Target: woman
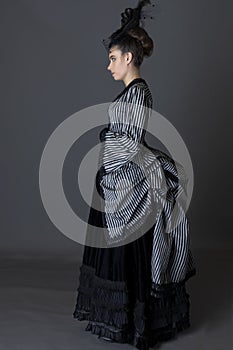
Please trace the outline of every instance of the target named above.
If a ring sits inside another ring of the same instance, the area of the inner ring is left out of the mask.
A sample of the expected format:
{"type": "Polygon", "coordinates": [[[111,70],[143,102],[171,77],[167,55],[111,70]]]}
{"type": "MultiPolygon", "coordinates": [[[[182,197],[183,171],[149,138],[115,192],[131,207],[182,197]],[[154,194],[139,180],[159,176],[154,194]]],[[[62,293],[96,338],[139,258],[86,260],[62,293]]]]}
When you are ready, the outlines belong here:
{"type": "Polygon", "coordinates": [[[109,54],[110,63],[107,68],[112,74],[115,80],[122,80],[126,86],[112,102],[109,108],[109,125],[101,131],[100,136],[103,146],[100,159],[101,165],[96,177],[96,187],[100,196],[93,195],[93,203],[101,208],[100,197],[104,198],[103,212],[90,208],[88,233],[80,272],[77,302],[73,315],[77,320],[89,320],[86,330],[98,335],[101,339],[123,343],[128,343],[139,349],[145,350],[161,341],[172,338],[180,331],[189,327],[189,297],[185,287],[186,280],[195,274],[194,262],[189,248],[188,223],[181,201],[177,200],[176,191],[179,187],[180,193],[185,191],[186,178],[178,178],[177,167],[182,175],[182,167],[162,151],[149,147],[145,141],[145,131],[153,102],[150,90],[145,80],[141,77],[140,69],[144,56],[149,57],[153,50],[153,42],[144,29],[139,26],[142,7],[150,1],[140,1],[135,9],[126,9],[122,16],[122,26],[104,42],[109,54]],[[94,247],[92,243],[95,236],[94,226],[107,228],[105,237],[107,248],[94,247]],[[179,224],[172,230],[168,231],[168,222],[176,200],[178,204],[179,224]],[[162,191],[165,183],[166,192],[162,191]]]}

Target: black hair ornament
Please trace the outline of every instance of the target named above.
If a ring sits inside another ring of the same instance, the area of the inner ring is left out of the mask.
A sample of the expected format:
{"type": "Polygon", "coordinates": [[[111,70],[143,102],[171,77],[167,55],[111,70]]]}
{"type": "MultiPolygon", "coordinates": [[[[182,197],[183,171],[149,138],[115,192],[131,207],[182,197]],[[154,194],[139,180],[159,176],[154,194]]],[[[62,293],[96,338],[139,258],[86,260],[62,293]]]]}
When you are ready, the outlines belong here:
{"type": "Polygon", "coordinates": [[[143,9],[144,6],[148,5],[155,6],[155,4],[151,4],[151,0],[139,0],[137,5],[136,8],[126,8],[124,12],[121,13],[121,27],[112,34],[108,38],[104,39],[102,39],[102,42],[104,46],[107,51],[109,50],[109,44],[115,40],[119,39],[127,34],[127,32],[131,29],[141,26],[142,28],[144,27],[144,23],[143,19],[150,17],[151,19],[155,18],[146,13],[143,9]]]}

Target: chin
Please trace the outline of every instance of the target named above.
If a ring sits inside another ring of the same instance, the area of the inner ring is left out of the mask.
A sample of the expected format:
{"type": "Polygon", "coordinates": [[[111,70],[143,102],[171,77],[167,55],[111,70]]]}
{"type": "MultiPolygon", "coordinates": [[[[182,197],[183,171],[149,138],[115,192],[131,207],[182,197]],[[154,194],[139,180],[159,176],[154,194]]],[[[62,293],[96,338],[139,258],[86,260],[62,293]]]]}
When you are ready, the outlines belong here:
{"type": "Polygon", "coordinates": [[[112,77],[115,79],[113,80],[120,80],[116,75],[115,73],[112,77]]]}

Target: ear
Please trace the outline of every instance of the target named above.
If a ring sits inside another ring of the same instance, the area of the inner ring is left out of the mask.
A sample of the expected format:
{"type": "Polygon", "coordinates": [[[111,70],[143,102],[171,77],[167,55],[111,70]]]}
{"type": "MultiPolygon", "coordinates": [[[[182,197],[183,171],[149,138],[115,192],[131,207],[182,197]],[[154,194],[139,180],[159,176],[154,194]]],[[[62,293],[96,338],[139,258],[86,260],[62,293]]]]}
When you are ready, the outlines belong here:
{"type": "Polygon", "coordinates": [[[131,61],[132,61],[133,57],[132,53],[130,52],[126,52],[125,55],[125,60],[128,65],[131,61]]]}

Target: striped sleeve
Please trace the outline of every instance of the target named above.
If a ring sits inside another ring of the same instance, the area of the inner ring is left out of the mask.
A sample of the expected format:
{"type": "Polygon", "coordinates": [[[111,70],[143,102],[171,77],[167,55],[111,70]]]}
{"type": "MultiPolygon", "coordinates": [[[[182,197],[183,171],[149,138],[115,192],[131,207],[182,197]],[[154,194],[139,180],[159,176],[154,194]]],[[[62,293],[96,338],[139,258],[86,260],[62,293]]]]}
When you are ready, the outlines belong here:
{"type": "Polygon", "coordinates": [[[112,171],[117,169],[134,158],[141,148],[141,143],[145,135],[149,116],[149,104],[148,97],[144,89],[136,85],[128,90],[124,101],[120,103],[117,112],[120,113],[119,118],[122,124],[122,132],[115,132],[111,130],[108,130],[105,135],[105,143],[103,157],[103,164],[107,172],[112,171]]]}

